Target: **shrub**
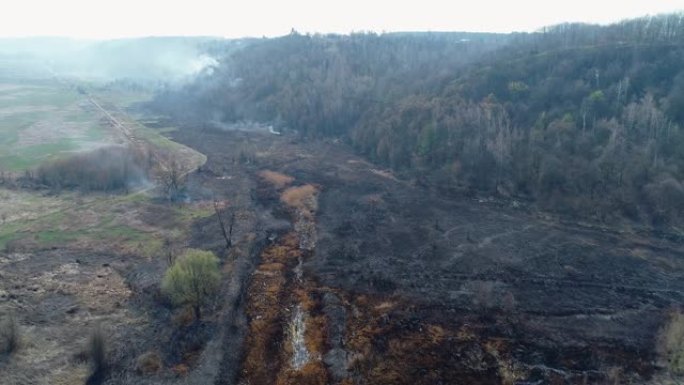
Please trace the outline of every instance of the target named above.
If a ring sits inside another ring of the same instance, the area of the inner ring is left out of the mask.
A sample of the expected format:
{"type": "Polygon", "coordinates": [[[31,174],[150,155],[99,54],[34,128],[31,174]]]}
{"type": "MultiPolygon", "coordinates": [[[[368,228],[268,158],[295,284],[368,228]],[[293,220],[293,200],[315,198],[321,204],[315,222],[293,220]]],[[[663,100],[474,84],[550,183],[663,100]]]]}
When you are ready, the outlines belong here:
{"type": "Polygon", "coordinates": [[[123,190],[128,188],[130,184],[143,180],[145,176],[139,164],[141,164],[140,156],[131,150],[124,147],[118,147],[112,146],[85,153],[75,155],[69,158],[57,160],[40,166],[35,173],[35,180],[39,183],[54,189],[68,188],[72,189],[108,191],[123,190]]]}
{"type": "Polygon", "coordinates": [[[162,367],[162,362],[159,354],[153,351],[149,351],[144,353],[137,358],[136,365],[136,371],[141,374],[146,375],[157,373],[162,367]]]}
{"type": "Polygon", "coordinates": [[[162,291],[177,305],[187,305],[192,306],[197,320],[201,319],[201,308],[218,290],[220,282],[219,260],[212,252],[192,249],[189,249],[180,257],[175,262],[166,272],[162,282],[162,291]]]}

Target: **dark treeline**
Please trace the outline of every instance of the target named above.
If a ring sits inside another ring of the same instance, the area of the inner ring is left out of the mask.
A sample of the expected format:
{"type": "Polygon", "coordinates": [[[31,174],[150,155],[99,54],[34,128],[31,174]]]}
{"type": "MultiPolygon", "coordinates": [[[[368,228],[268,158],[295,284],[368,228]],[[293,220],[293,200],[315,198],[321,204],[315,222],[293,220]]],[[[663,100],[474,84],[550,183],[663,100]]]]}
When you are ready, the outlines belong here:
{"type": "Polygon", "coordinates": [[[404,34],[333,36],[305,36],[294,33],[285,37],[251,42],[244,48],[225,56],[215,71],[179,91],[161,93],[154,106],[181,119],[230,122],[240,120],[269,121],[307,137],[341,137],[366,156],[420,182],[450,193],[489,194],[532,200],[545,209],[603,220],[623,216],[661,226],[673,225],[684,213],[684,22],[682,13],[626,21],[605,27],[579,24],[559,25],[534,34],[408,33],[404,34]]]}

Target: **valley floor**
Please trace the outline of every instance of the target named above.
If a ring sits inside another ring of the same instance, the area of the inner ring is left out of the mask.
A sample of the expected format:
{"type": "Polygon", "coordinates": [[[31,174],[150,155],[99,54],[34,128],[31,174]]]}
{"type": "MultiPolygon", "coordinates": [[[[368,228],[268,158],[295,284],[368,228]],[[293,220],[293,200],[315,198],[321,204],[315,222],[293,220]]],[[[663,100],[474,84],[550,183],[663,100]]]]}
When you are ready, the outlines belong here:
{"type": "Polygon", "coordinates": [[[125,222],[134,234],[119,234],[130,247],[96,247],[89,243],[43,243],[39,237],[0,254],[0,308],[15,311],[25,337],[24,348],[1,366],[15,384],[75,384],[88,378],[88,365],[81,357],[88,331],[98,323],[107,331],[112,365],[103,383],[170,384],[545,384],[658,383],[662,370],[656,348],[657,336],[669,313],[684,300],[684,245],[681,239],[658,237],[651,233],[563,221],[509,202],[461,197],[448,199],[399,179],[356,156],[343,145],[330,142],[304,142],[287,135],[213,130],[187,126],[164,134],[208,157],[206,163],[188,176],[188,202],[175,204],[156,200],[118,202],[120,213],[110,223],[125,222]],[[144,248],[175,232],[178,246],[212,250],[223,260],[221,294],[201,324],[189,322],[186,315],[164,303],[157,286],[166,267],[163,247],[144,248]],[[215,201],[236,217],[233,246],[227,251],[213,208],[215,201]],[[158,365],[146,366],[140,359],[158,356],[158,365]]]}

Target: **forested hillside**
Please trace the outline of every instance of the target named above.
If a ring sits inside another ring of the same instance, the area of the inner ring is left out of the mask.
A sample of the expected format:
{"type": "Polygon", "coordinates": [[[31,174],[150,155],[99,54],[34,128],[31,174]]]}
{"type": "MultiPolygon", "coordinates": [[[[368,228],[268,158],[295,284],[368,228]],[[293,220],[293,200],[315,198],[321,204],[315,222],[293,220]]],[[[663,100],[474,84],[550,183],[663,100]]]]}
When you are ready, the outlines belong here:
{"type": "Polygon", "coordinates": [[[684,213],[684,14],[672,14],[626,21],[608,26],[572,24],[556,26],[531,34],[408,33],[402,34],[310,35],[291,34],[282,38],[251,41],[243,48],[225,55],[216,68],[183,89],[161,93],[154,104],[155,109],[190,121],[216,125],[243,120],[268,122],[306,138],[336,137],[345,140],[359,152],[405,176],[449,194],[495,195],[534,202],[545,210],[604,221],[627,218],[661,227],[676,226],[684,213]]]}

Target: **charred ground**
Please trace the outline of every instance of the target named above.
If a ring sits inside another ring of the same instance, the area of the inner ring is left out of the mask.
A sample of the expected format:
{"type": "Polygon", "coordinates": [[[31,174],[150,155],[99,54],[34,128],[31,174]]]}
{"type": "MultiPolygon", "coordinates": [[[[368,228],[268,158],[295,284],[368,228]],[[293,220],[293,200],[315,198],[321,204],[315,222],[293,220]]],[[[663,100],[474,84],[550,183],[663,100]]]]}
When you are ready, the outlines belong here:
{"type": "MultiPolygon", "coordinates": [[[[653,232],[637,225],[589,223],[545,214],[524,202],[481,197],[445,195],[414,180],[404,180],[354,154],[346,145],[329,140],[303,140],[295,136],[201,128],[188,124],[165,134],[207,156],[207,162],[188,176],[183,202],[121,197],[82,205],[53,219],[68,230],[72,222],[95,215],[97,211],[112,212],[113,219],[91,222],[94,229],[106,222],[109,235],[99,244],[77,238],[65,243],[28,236],[53,222],[39,222],[0,257],[0,294],[15,311],[25,342],[15,357],[0,363],[15,383],[75,383],[90,378],[90,383],[343,384],[445,384],[460,381],[475,384],[555,383],[559,384],[659,382],[664,371],[657,347],[659,333],[670,311],[682,303],[683,241],[673,234],[653,232]],[[173,308],[158,287],[168,263],[161,237],[174,233],[172,245],[213,251],[221,260],[222,283],[218,297],[207,307],[203,321],[195,323],[183,308],[173,308]],[[108,371],[98,378],[91,377],[84,348],[87,333],[98,324],[107,335],[108,371]],[[236,217],[231,248],[227,249],[213,208],[217,207],[223,218],[236,217]],[[293,361],[295,350],[305,359],[293,361]]],[[[76,235],[91,234],[88,226],[76,235]]]]}
{"type": "MultiPolygon", "coordinates": [[[[682,301],[682,240],[635,227],[596,225],[541,214],[519,202],[467,197],[447,199],[428,189],[399,179],[352,154],[346,146],[331,142],[304,142],[293,137],[206,129],[200,135],[190,126],[175,134],[173,138],[209,156],[201,175],[222,181],[244,171],[252,180],[251,198],[261,218],[268,218],[272,230],[254,229],[272,240],[292,229],[286,223],[290,216],[274,192],[259,186],[259,171],[272,170],[293,177],[296,185],[315,185],[319,191],[316,218],[317,243],[312,253],[306,253],[303,266],[307,295],[327,321],[324,361],[333,383],[450,383],[459,378],[474,383],[566,383],[645,382],[659,373],[655,346],[658,332],[671,308],[682,301]]],[[[286,330],[288,320],[277,317],[274,327],[286,330]]],[[[200,230],[194,236],[204,244],[208,232],[200,230]]],[[[251,267],[259,262],[257,254],[252,256],[251,267]]],[[[282,330],[277,338],[284,342],[287,336],[282,330]]],[[[287,371],[287,360],[277,365],[287,371]]]]}

